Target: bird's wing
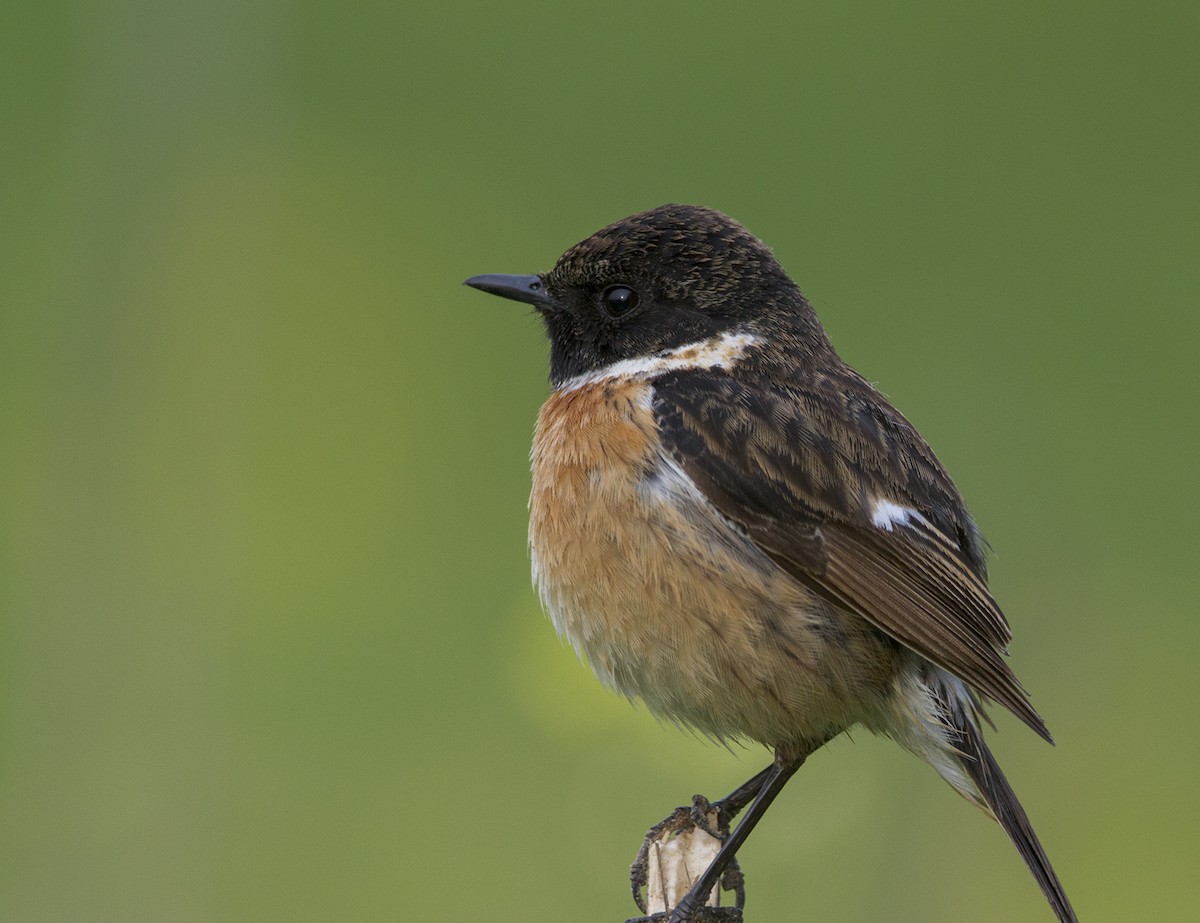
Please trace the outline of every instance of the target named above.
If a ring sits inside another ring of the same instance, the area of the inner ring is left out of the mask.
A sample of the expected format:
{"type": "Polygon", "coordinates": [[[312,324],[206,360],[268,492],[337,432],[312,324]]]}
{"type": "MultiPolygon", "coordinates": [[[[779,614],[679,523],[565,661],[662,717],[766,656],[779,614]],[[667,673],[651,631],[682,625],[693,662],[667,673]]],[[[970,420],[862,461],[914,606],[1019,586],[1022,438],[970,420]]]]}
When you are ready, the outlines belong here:
{"type": "Polygon", "coordinates": [[[987,589],[980,538],[955,487],[915,429],[852,370],[795,384],[747,385],[728,373],[680,371],[661,376],[654,381],[653,410],[666,450],[714,506],[793,577],[830,600],[861,614],[892,638],[1006,707],[1047,740],[1051,736],[1003,657],[1011,635],[1006,620],[987,589]]]}

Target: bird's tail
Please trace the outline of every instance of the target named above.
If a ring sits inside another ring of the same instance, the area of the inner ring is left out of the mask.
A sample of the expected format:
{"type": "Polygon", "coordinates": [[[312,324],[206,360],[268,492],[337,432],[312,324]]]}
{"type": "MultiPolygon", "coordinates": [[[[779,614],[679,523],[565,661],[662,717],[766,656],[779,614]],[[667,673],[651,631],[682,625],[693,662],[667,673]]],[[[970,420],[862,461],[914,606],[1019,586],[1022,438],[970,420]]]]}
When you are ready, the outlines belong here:
{"type": "Polygon", "coordinates": [[[1077,917],[1055,872],[1041,845],[1021,804],[985,742],[976,717],[975,702],[961,683],[948,677],[940,677],[929,684],[948,725],[948,741],[954,758],[961,770],[958,779],[947,777],[963,794],[989,812],[1002,826],[1028,866],[1061,923],[1077,923],[1077,917]],[[966,791],[959,783],[965,774],[975,792],[966,791]]]}

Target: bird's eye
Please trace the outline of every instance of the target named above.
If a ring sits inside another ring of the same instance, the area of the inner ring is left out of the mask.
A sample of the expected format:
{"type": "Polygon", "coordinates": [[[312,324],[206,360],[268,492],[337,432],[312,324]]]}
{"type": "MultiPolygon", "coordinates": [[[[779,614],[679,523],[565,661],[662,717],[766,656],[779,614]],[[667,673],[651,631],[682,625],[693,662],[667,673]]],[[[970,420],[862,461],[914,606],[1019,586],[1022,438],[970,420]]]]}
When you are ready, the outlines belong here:
{"type": "Polygon", "coordinates": [[[605,310],[612,318],[619,318],[629,313],[637,306],[639,299],[638,293],[627,286],[621,285],[612,285],[605,289],[602,295],[602,302],[605,310]]]}

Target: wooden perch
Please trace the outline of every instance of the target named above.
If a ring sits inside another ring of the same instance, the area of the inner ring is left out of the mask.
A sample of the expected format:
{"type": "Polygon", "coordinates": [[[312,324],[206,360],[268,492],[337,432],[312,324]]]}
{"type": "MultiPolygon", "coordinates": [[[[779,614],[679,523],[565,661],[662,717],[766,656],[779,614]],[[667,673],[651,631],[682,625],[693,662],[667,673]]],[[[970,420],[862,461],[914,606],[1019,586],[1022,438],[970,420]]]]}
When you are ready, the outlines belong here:
{"type": "MultiPolygon", "coordinates": [[[[683,898],[712,862],[729,830],[729,819],[702,796],[696,795],[692,806],[680,808],[648,832],[631,870],[631,880],[635,900],[647,916],[631,919],[625,923],[664,923],[672,910],[683,898]],[[643,901],[640,892],[644,885],[646,894],[643,901]]],[[[731,923],[742,920],[741,906],[744,896],[741,873],[735,866],[728,871],[721,884],[713,887],[706,906],[692,914],[687,923],[731,923]],[[736,906],[721,907],[721,886],[736,893],[736,906]]]]}
{"type": "MultiPolygon", "coordinates": [[[[690,826],[678,832],[662,832],[649,846],[648,864],[647,913],[652,914],[673,909],[685,895],[715,857],[722,842],[700,826],[690,826]]],[[[715,886],[708,901],[709,906],[720,906],[719,888],[715,886]]],[[[710,809],[705,818],[715,827],[718,818],[716,809],[710,809]]]]}

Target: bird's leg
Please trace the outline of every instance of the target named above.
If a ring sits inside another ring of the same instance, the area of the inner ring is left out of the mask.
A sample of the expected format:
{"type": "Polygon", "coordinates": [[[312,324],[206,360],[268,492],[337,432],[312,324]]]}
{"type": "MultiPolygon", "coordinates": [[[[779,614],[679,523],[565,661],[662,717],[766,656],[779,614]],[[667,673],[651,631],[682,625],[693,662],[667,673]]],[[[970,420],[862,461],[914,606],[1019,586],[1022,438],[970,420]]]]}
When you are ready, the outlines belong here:
{"type": "Polygon", "coordinates": [[[725,797],[713,805],[718,811],[721,824],[727,828],[730,821],[752,801],[761,789],[764,783],[774,770],[774,763],[765,768],[725,797]]]}
{"type": "MultiPolygon", "coordinates": [[[[655,825],[648,831],[632,865],[630,876],[632,895],[643,914],[648,912],[647,900],[642,896],[642,889],[648,886],[651,851],[654,844],[695,827],[722,841],[729,835],[730,821],[751,802],[776,768],[771,764],[718,802],[711,803],[701,795],[694,795],[692,805],[679,807],[669,816],[655,825]]],[[[723,889],[736,891],[736,906],[740,908],[744,901],[744,881],[734,859],[728,866],[721,880],[723,889]]]]}
{"type": "Polygon", "coordinates": [[[748,797],[744,791],[750,787],[761,777],[749,808],[735,829],[723,842],[715,858],[670,915],[668,923],[689,923],[704,906],[713,887],[726,869],[733,863],[737,851],[785,784],[803,763],[806,758],[806,754],[788,760],[777,754],[773,765],[732,794],[748,797]]]}

